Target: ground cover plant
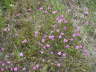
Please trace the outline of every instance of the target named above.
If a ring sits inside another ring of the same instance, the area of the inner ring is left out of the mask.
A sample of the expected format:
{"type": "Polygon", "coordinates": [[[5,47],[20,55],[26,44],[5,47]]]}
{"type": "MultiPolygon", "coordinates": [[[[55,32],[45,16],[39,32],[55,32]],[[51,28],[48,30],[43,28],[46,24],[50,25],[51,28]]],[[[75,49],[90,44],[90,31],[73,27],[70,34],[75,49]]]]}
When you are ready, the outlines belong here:
{"type": "MultiPolygon", "coordinates": [[[[79,5],[81,5],[81,9],[83,5],[84,6],[82,2],[83,2],[82,0],[81,1],[63,0],[1,0],[0,3],[0,72],[90,72],[90,68],[91,68],[88,62],[88,56],[90,56],[90,53],[87,47],[83,38],[86,36],[81,34],[85,33],[86,33],[94,31],[94,30],[93,26],[88,25],[84,25],[84,29],[86,30],[84,33],[83,28],[82,31],[78,25],[74,26],[75,22],[76,23],[74,19],[76,18],[74,14],[74,13],[78,12],[79,9],[74,8],[75,3],[77,7],[79,5]],[[75,12],[73,11],[76,9],[77,11],[75,12]],[[71,8],[73,13],[71,13],[71,8]]],[[[80,24],[85,20],[86,22],[86,18],[83,19],[78,16],[76,20],[81,19],[79,23],[80,24]]],[[[90,9],[93,9],[89,5],[90,0],[88,1],[84,1],[84,3],[84,4],[88,5],[90,9]]],[[[85,17],[88,15],[87,9],[86,8],[84,13],[85,17]]],[[[80,10],[79,11],[79,12],[83,12],[84,11],[80,10]]],[[[87,19],[91,19],[91,16],[87,19]]],[[[94,2],[92,2],[93,4],[94,6],[94,2]]],[[[94,22],[95,20],[92,19],[94,22]]]]}

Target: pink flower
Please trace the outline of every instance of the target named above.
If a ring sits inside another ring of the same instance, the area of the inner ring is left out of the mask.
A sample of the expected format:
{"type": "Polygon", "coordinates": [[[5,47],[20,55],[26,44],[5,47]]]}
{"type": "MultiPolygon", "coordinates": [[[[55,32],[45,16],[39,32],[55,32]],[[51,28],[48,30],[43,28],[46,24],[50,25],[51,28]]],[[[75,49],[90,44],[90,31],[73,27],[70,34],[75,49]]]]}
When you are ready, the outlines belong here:
{"type": "Polygon", "coordinates": [[[79,49],[81,47],[77,45],[77,46],[74,47],[77,49],[79,49]]]}
{"type": "Polygon", "coordinates": [[[8,61],[6,62],[9,64],[12,62],[8,61]]]}
{"type": "Polygon", "coordinates": [[[55,53],[51,51],[50,54],[54,54],[55,53]]]}
{"type": "Polygon", "coordinates": [[[82,45],[78,45],[74,47],[77,49],[83,48],[83,46],[82,45]]]}
{"type": "Polygon", "coordinates": [[[47,43],[46,48],[50,48],[50,45],[48,44],[47,43]]]}
{"type": "Polygon", "coordinates": [[[68,40],[66,39],[64,39],[64,43],[68,42],[68,40]]]}
{"type": "Polygon", "coordinates": [[[66,45],[65,48],[70,48],[70,46],[68,45],[66,45]]]}
{"type": "Polygon", "coordinates": [[[89,51],[86,49],[83,50],[83,55],[85,56],[89,56],[89,51]]]}
{"type": "Polygon", "coordinates": [[[78,26],[76,29],[77,32],[80,31],[80,27],[78,26]]]}
{"type": "Polygon", "coordinates": [[[4,68],[0,68],[0,71],[4,71],[4,68]]]}
{"type": "Polygon", "coordinates": [[[35,66],[33,66],[32,69],[35,70],[38,68],[35,66]]]}
{"type": "Polygon", "coordinates": [[[53,11],[52,14],[54,14],[58,13],[58,11],[53,11]]]}
{"type": "Polygon", "coordinates": [[[64,30],[67,30],[67,28],[68,27],[64,26],[64,30]]]}
{"type": "Polygon", "coordinates": [[[4,51],[4,48],[0,48],[0,51],[4,51]]]}
{"type": "Polygon", "coordinates": [[[63,38],[61,37],[63,36],[59,35],[59,39],[63,38]]]}
{"type": "Polygon", "coordinates": [[[63,31],[62,33],[61,31],[60,35],[64,35],[63,31]]]}
{"type": "Polygon", "coordinates": [[[45,8],[41,7],[40,6],[39,10],[43,10],[45,8]]]}
{"type": "Polygon", "coordinates": [[[88,15],[90,13],[88,11],[84,11],[84,15],[88,15]]]}
{"type": "Polygon", "coordinates": [[[35,70],[39,69],[40,66],[38,64],[34,66],[33,65],[32,69],[35,70]]]}
{"type": "Polygon", "coordinates": [[[46,47],[47,46],[43,46],[44,50],[46,47]]]}
{"type": "Polygon", "coordinates": [[[75,39],[72,38],[68,40],[72,41],[75,39]]]}
{"type": "Polygon", "coordinates": [[[50,35],[49,38],[50,40],[54,40],[55,36],[54,35],[50,35]]]}
{"type": "Polygon", "coordinates": [[[80,33],[74,33],[72,36],[74,37],[79,36],[80,36],[80,33]]]}
{"type": "Polygon", "coordinates": [[[60,67],[62,65],[59,63],[55,65],[58,67],[60,67]]]}
{"type": "Polygon", "coordinates": [[[66,20],[64,20],[65,25],[67,23],[69,22],[66,20]]]}
{"type": "Polygon", "coordinates": [[[59,52],[56,54],[61,55],[62,55],[62,52],[59,52]]]}
{"type": "Polygon", "coordinates": [[[67,54],[65,53],[63,53],[62,56],[66,57],[67,54]]]}
{"type": "Polygon", "coordinates": [[[64,20],[64,16],[62,14],[60,17],[59,15],[56,19],[56,20],[58,23],[62,23],[64,20]]]}
{"type": "Polygon", "coordinates": [[[40,33],[36,31],[34,34],[36,38],[38,35],[40,33]]]}
{"type": "Polygon", "coordinates": [[[44,11],[45,14],[49,14],[48,13],[47,9],[46,11],[44,11]]]}
{"type": "Polygon", "coordinates": [[[13,68],[10,68],[11,71],[13,71],[13,68]]]}
{"type": "Polygon", "coordinates": [[[56,20],[58,23],[68,23],[68,21],[63,17],[65,16],[61,15],[57,17],[56,20]]]}
{"type": "Polygon", "coordinates": [[[28,41],[29,40],[25,39],[21,42],[24,43],[28,43],[28,41]]]}
{"type": "Polygon", "coordinates": [[[44,43],[45,41],[44,37],[41,41],[42,42],[44,43]]]}
{"type": "Polygon", "coordinates": [[[16,67],[13,68],[14,71],[18,71],[18,68],[16,67]]]}
{"type": "Polygon", "coordinates": [[[22,52],[18,55],[20,56],[24,56],[24,54],[22,52]]]}
{"type": "Polygon", "coordinates": [[[81,46],[80,44],[80,48],[83,48],[82,44],[81,46]]]}

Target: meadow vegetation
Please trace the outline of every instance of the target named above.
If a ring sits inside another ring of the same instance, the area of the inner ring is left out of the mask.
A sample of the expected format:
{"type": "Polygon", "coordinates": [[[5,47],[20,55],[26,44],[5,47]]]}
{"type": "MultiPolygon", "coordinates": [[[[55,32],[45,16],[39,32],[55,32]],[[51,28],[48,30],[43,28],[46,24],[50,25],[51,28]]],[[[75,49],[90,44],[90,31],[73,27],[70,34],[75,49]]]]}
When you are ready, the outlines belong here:
{"type": "Polygon", "coordinates": [[[90,46],[90,37],[92,37],[95,39],[96,35],[95,22],[96,13],[94,8],[96,7],[95,3],[96,1],[94,0],[84,0],[86,1],[80,0],[0,0],[0,72],[91,72],[91,67],[89,63],[90,62],[88,58],[90,57],[90,55],[93,51],[93,50],[90,46]],[[89,24],[91,23],[92,25],[89,24]]]}

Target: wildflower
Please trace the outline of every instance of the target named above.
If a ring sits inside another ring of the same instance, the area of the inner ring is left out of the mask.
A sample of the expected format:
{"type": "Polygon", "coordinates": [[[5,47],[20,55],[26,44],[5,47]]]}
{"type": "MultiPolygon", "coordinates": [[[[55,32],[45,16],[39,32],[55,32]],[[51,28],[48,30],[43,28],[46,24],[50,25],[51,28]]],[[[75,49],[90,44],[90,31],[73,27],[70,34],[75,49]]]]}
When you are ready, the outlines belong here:
{"type": "Polygon", "coordinates": [[[3,72],[4,70],[4,68],[0,68],[0,72],[1,70],[3,72]]]}
{"type": "Polygon", "coordinates": [[[13,68],[10,68],[11,71],[13,71],[13,68]]]}
{"type": "Polygon", "coordinates": [[[59,63],[57,63],[56,66],[59,67],[62,65],[59,63]]]}
{"type": "Polygon", "coordinates": [[[36,31],[34,34],[36,38],[38,35],[40,33],[36,31]]]}
{"type": "Polygon", "coordinates": [[[28,41],[29,40],[25,39],[21,42],[23,43],[27,43],[28,41]]]}
{"type": "Polygon", "coordinates": [[[41,7],[40,6],[39,10],[43,10],[45,8],[41,7]]]}
{"type": "Polygon", "coordinates": [[[44,11],[45,14],[49,14],[48,13],[47,9],[46,11],[44,11]]]}
{"type": "Polygon", "coordinates": [[[55,53],[51,51],[50,54],[54,54],[55,53]]]}
{"type": "Polygon", "coordinates": [[[62,56],[66,57],[67,54],[65,53],[63,53],[62,56]]]}
{"type": "Polygon", "coordinates": [[[44,43],[45,41],[44,37],[41,41],[42,42],[44,43]]]}
{"type": "Polygon", "coordinates": [[[78,45],[74,47],[77,49],[82,48],[84,47],[82,45],[78,45]]]}
{"type": "Polygon", "coordinates": [[[48,44],[47,43],[46,48],[50,48],[50,45],[48,44]]]}
{"type": "Polygon", "coordinates": [[[72,38],[68,40],[72,41],[75,39],[72,38]]]}
{"type": "Polygon", "coordinates": [[[83,48],[82,44],[81,46],[80,44],[80,48],[83,48]]]}
{"type": "Polygon", "coordinates": [[[0,51],[4,51],[4,48],[0,48],[0,51]]]}
{"type": "Polygon", "coordinates": [[[39,69],[40,66],[38,64],[34,66],[33,65],[32,69],[35,70],[39,69]]]}
{"type": "Polygon", "coordinates": [[[59,35],[59,39],[63,38],[61,37],[63,36],[59,35]]]}
{"type": "Polygon", "coordinates": [[[78,27],[77,26],[76,31],[80,31],[80,27],[78,27]]]}
{"type": "Polygon", "coordinates": [[[84,49],[83,52],[84,57],[85,56],[89,56],[89,53],[87,49],[84,49]]]}
{"type": "Polygon", "coordinates": [[[59,52],[56,54],[61,55],[62,55],[62,52],[59,52]]]}
{"type": "Polygon", "coordinates": [[[36,66],[33,66],[32,69],[35,70],[37,69],[36,66]]]}
{"type": "Polygon", "coordinates": [[[64,23],[65,24],[69,23],[68,22],[65,18],[64,23]]]}
{"type": "Polygon", "coordinates": [[[24,54],[22,52],[18,55],[20,56],[24,56],[24,54]]]}
{"type": "Polygon", "coordinates": [[[50,40],[54,40],[55,36],[54,35],[50,35],[49,38],[50,40]]]}
{"type": "Polygon", "coordinates": [[[66,39],[64,39],[64,43],[68,42],[68,40],[66,39]]]}
{"type": "Polygon", "coordinates": [[[66,45],[65,48],[70,48],[70,46],[68,45],[66,45]]]}
{"type": "Polygon", "coordinates": [[[14,67],[13,69],[14,71],[18,71],[18,67],[14,67]]]}
{"type": "Polygon", "coordinates": [[[47,35],[45,33],[43,36],[43,39],[46,39],[47,37],[47,35]]]}
{"type": "Polygon", "coordinates": [[[72,36],[74,37],[79,36],[80,36],[80,33],[74,33],[72,36]]]}
{"type": "Polygon", "coordinates": [[[63,31],[62,33],[61,31],[60,35],[64,35],[63,31]]]}
{"type": "Polygon", "coordinates": [[[9,64],[12,62],[8,61],[6,62],[9,64]]]}
{"type": "Polygon", "coordinates": [[[53,11],[52,14],[54,14],[58,13],[57,9],[56,11],[53,11]]]}
{"type": "Polygon", "coordinates": [[[67,28],[68,27],[64,26],[64,30],[67,30],[67,28]]]}
{"type": "Polygon", "coordinates": [[[77,46],[74,47],[77,49],[79,49],[81,47],[77,45],[77,46]]]}
{"type": "Polygon", "coordinates": [[[46,47],[47,46],[43,46],[44,50],[46,47]]]}
{"type": "Polygon", "coordinates": [[[69,22],[64,18],[64,16],[62,14],[60,17],[59,15],[56,19],[57,22],[60,23],[65,23],[65,24],[69,22]]]}
{"type": "Polygon", "coordinates": [[[84,15],[86,16],[90,13],[88,11],[84,11],[84,15]]]}
{"type": "Polygon", "coordinates": [[[64,21],[64,16],[62,14],[60,17],[59,15],[56,19],[57,22],[60,23],[64,21]]]}

